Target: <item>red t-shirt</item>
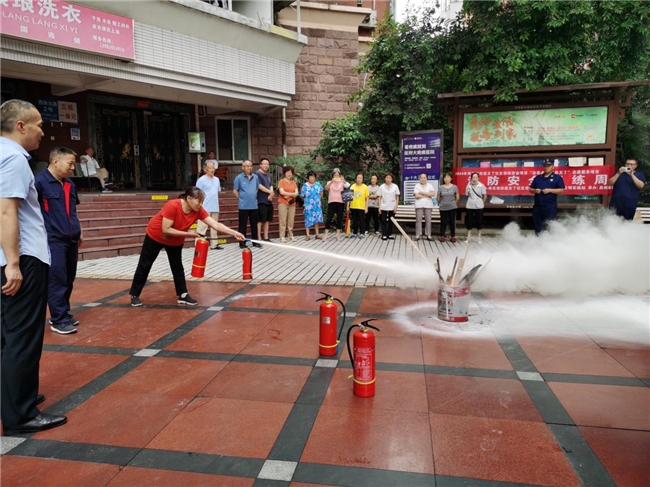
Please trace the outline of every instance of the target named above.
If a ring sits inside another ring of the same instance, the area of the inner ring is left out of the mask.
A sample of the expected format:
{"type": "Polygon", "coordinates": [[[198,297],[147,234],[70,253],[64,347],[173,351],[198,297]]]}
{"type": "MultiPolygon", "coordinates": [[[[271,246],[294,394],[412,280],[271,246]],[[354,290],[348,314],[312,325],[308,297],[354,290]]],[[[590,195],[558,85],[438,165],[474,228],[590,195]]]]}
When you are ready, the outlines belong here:
{"type": "Polygon", "coordinates": [[[210,215],[202,206],[198,212],[192,211],[189,214],[185,214],[182,207],[182,199],[179,198],[168,202],[164,205],[160,212],[151,219],[147,226],[146,233],[152,239],[162,244],[172,246],[183,246],[186,237],[164,237],[162,234],[162,221],[163,217],[173,221],[172,228],[181,231],[188,231],[193,224],[198,220],[203,220],[210,215]]]}

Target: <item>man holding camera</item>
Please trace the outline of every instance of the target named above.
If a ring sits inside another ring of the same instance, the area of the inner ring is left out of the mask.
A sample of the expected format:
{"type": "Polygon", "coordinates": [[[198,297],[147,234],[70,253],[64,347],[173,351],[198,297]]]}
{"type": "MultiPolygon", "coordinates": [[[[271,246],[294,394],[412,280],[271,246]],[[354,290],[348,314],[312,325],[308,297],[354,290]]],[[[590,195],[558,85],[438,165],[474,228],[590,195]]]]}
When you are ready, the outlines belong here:
{"type": "Polygon", "coordinates": [[[626,220],[632,220],[634,216],[640,193],[646,181],[644,176],[641,172],[637,171],[638,163],[637,159],[631,158],[608,180],[608,184],[613,186],[613,191],[610,203],[610,208],[614,209],[617,216],[621,216],[626,220]]]}

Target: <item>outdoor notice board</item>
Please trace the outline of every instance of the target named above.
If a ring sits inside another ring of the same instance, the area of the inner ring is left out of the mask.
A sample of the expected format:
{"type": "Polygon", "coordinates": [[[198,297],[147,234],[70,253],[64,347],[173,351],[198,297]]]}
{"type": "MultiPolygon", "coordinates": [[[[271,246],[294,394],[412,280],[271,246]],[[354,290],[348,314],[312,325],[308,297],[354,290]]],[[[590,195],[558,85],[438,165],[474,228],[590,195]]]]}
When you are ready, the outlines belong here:
{"type": "Polygon", "coordinates": [[[429,181],[437,192],[442,169],[442,146],[443,130],[429,130],[431,131],[400,132],[400,146],[402,189],[402,198],[406,204],[414,204],[413,188],[418,183],[420,174],[425,173],[429,181]]]}
{"type": "Polygon", "coordinates": [[[520,110],[485,112],[467,112],[463,114],[462,148],[467,149],[524,147],[584,145],[606,144],[608,111],[608,106],[593,106],[591,107],[559,108],[532,110],[520,110]]]}

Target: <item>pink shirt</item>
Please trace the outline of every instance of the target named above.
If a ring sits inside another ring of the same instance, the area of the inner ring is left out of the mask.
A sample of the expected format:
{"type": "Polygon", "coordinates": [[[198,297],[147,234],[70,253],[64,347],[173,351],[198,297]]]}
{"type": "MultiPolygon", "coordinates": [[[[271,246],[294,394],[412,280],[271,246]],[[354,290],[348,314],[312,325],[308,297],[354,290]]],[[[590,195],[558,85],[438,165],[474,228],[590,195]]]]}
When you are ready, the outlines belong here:
{"type": "Polygon", "coordinates": [[[345,184],[342,180],[337,182],[332,182],[329,187],[328,203],[338,202],[336,203],[343,203],[341,193],[345,188],[345,184]]]}

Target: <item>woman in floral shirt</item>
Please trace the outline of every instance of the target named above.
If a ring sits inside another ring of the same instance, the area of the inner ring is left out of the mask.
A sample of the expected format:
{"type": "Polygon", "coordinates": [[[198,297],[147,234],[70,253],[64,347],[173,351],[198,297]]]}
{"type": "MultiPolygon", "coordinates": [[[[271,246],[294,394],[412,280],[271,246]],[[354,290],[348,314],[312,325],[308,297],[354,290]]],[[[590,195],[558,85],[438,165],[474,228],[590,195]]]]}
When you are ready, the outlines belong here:
{"type": "Polygon", "coordinates": [[[306,229],[306,241],[310,241],[310,230],[313,226],[315,233],[315,238],[320,240],[319,229],[319,223],[323,223],[323,216],[321,202],[324,189],[320,183],[316,181],[316,175],[314,171],[307,172],[308,181],[302,185],[301,195],[304,200],[304,221],[306,229]]]}

